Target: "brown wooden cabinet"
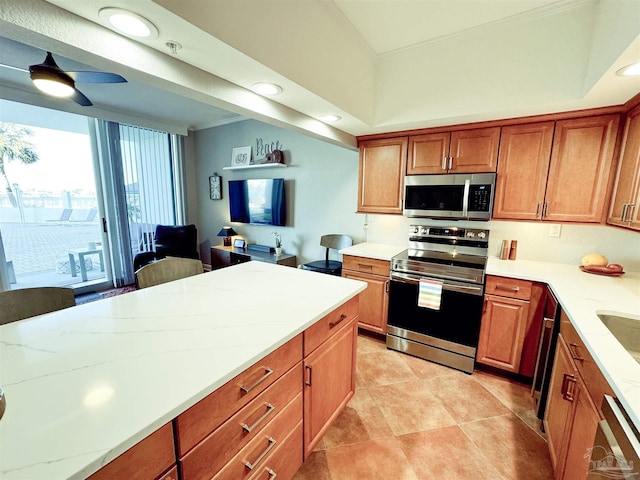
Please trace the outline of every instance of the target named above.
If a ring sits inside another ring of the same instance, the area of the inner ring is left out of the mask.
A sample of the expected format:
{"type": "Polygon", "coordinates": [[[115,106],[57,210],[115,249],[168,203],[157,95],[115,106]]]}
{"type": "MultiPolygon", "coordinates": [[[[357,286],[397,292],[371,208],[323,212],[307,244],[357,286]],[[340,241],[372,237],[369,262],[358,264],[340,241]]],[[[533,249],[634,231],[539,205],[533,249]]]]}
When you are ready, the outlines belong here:
{"type": "Polygon", "coordinates": [[[499,369],[529,377],[533,375],[540,336],[543,313],[542,308],[545,286],[530,281],[494,276],[487,276],[483,312],[476,361],[499,369]]]}
{"type": "Polygon", "coordinates": [[[612,114],[530,124],[504,127],[501,142],[493,218],[595,223],[602,221],[614,152],[619,121],[619,114],[612,114]],[[550,144],[551,134],[554,140],[550,144]]]}
{"type": "Polygon", "coordinates": [[[402,213],[404,178],[406,170],[407,145],[408,141],[407,137],[392,138],[364,141],[359,144],[359,171],[358,204],[357,211],[361,213],[402,213]]]}
{"type": "Polygon", "coordinates": [[[431,133],[409,137],[409,148],[407,168],[407,175],[430,174],[492,172],[496,171],[497,160],[500,141],[500,127],[485,128],[462,130],[447,132],[431,133]]]}
{"type": "Polygon", "coordinates": [[[555,123],[554,121],[502,127],[500,150],[497,170],[496,191],[494,202],[493,218],[502,219],[512,219],[535,220],[540,218],[544,201],[555,123]]]}
{"type": "Polygon", "coordinates": [[[640,104],[627,114],[619,163],[607,221],[609,224],[627,227],[640,231],[640,104]]]}
{"type": "Polygon", "coordinates": [[[589,457],[585,455],[593,445],[597,427],[602,415],[599,408],[605,393],[612,395],[611,390],[565,313],[561,312],[561,322],[546,412],[544,422],[552,462],[556,475],[556,479],[569,480],[586,479],[590,461],[589,457]]]}
{"type": "Polygon", "coordinates": [[[549,174],[542,217],[544,220],[555,221],[597,222],[602,221],[619,123],[619,115],[615,114],[565,120],[556,122],[549,174]]]}
{"type": "Polygon", "coordinates": [[[304,388],[304,454],[306,459],[332,422],[341,412],[355,392],[355,362],[357,335],[357,315],[348,315],[352,311],[348,308],[338,316],[332,315],[316,324],[323,328],[305,331],[304,388]],[[307,349],[307,344],[315,345],[326,336],[326,340],[313,349],[307,349]]]}
{"type": "Polygon", "coordinates": [[[360,310],[358,322],[358,327],[367,330],[383,334],[387,333],[390,261],[369,258],[344,255],[343,262],[342,277],[363,281],[368,284],[367,289],[360,293],[360,310]]]}

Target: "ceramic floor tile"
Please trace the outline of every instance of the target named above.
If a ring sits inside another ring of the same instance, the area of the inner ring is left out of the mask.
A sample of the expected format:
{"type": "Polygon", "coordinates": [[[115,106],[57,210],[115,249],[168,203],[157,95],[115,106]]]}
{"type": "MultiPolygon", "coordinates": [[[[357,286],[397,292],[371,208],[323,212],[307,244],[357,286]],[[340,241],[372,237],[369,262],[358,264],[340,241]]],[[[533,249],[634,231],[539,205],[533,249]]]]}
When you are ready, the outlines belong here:
{"type": "Polygon", "coordinates": [[[452,375],[452,374],[464,376],[467,374],[449,367],[406,354],[400,353],[398,351],[399,358],[401,358],[403,362],[407,364],[417,377],[421,379],[427,379],[442,375],[452,375]]]}
{"type": "Polygon", "coordinates": [[[458,425],[400,436],[399,439],[402,443],[404,452],[417,476],[422,479],[455,480],[497,480],[502,478],[498,472],[472,441],[465,434],[458,425]]]}
{"type": "Polygon", "coordinates": [[[357,351],[365,353],[378,352],[386,350],[386,346],[385,342],[384,337],[379,337],[367,334],[360,333],[358,336],[357,351]]]}
{"type": "Polygon", "coordinates": [[[416,476],[403,452],[401,442],[394,437],[383,439],[373,440],[362,443],[337,447],[326,451],[326,458],[332,480],[357,480],[372,479],[405,480],[419,480],[420,477],[416,476]]]}
{"type": "Polygon", "coordinates": [[[327,463],[325,451],[314,451],[307,459],[296,473],[292,480],[332,480],[327,463]]]}
{"type": "Polygon", "coordinates": [[[399,435],[432,429],[455,424],[454,420],[441,403],[431,392],[425,381],[416,380],[369,388],[371,393],[391,429],[395,435],[399,435]]]}
{"type": "Polygon", "coordinates": [[[512,413],[503,416],[490,418],[460,425],[460,427],[482,452],[505,479],[550,480],[554,478],[553,471],[550,460],[547,443],[512,413]]]}
{"type": "Polygon", "coordinates": [[[507,414],[512,412],[497,399],[470,375],[451,374],[453,375],[439,376],[425,381],[432,393],[441,401],[445,408],[458,423],[507,414]]]}
{"type": "Polygon", "coordinates": [[[362,442],[373,439],[393,436],[393,432],[387,423],[384,416],[374,400],[369,390],[365,388],[356,390],[355,394],[349,403],[323,436],[323,447],[328,449],[336,446],[362,442]]]}
{"type": "Polygon", "coordinates": [[[386,385],[388,384],[417,379],[416,375],[398,355],[397,352],[386,350],[385,351],[359,354],[357,360],[357,367],[362,378],[364,386],[386,385]]]}

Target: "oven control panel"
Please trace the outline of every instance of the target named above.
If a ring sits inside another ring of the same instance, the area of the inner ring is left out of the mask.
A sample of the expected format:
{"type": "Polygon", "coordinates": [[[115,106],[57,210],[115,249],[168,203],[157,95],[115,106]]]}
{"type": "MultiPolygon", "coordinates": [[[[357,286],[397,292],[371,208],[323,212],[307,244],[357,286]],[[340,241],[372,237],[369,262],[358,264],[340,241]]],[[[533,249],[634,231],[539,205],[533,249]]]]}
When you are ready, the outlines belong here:
{"type": "Polygon", "coordinates": [[[428,226],[422,225],[410,225],[409,230],[409,236],[410,240],[440,239],[453,241],[458,240],[471,240],[482,243],[488,243],[489,239],[489,230],[484,229],[453,227],[428,226]]]}

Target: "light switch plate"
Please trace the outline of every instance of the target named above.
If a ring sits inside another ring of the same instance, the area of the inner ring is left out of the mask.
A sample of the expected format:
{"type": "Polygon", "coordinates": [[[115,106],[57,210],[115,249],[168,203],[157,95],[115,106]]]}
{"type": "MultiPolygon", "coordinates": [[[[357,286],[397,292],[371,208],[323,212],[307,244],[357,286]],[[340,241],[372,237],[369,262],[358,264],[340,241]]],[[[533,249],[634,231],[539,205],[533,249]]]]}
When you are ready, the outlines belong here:
{"type": "Polygon", "coordinates": [[[550,225],[548,235],[551,237],[560,237],[561,235],[561,224],[556,224],[554,225],[550,225]]]}

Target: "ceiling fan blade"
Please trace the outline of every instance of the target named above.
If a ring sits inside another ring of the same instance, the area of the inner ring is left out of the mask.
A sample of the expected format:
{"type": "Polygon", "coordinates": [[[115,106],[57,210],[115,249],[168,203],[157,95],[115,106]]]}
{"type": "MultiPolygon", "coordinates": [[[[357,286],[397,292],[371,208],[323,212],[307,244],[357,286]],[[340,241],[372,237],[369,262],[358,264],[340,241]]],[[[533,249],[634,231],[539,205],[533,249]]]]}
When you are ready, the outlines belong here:
{"type": "Polygon", "coordinates": [[[2,67],[18,71],[26,73],[29,73],[29,70],[5,64],[0,64],[0,67],[2,67]]]}
{"type": "Polygon", "coordinates": [[[117,74],[108,72],[88,71],[66,71],[65,73],[71,77],[75,81],[81,83],[126,83],[127,81],[125,78],[117,74]]]}
{"type": "Polygon", "coordinates": [[[77,89],[75,89],[74,94],[69,98],[78,104],[82,106],[91,106],[93,105],[91,101],[81,92],[77,89]]]}

